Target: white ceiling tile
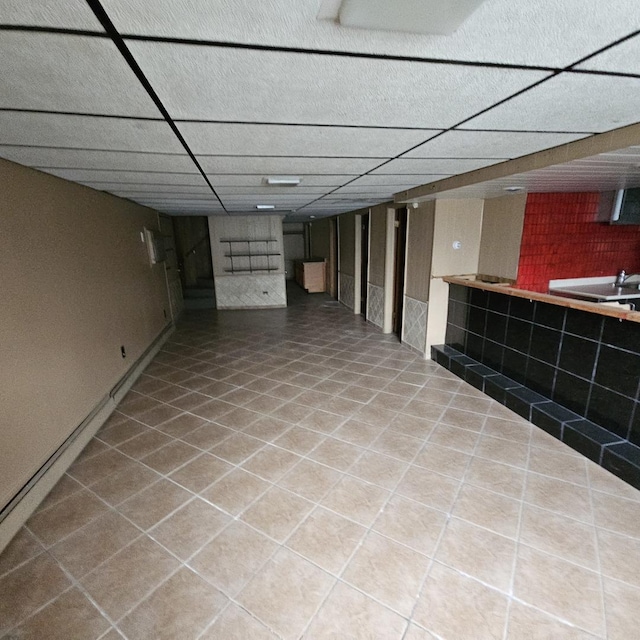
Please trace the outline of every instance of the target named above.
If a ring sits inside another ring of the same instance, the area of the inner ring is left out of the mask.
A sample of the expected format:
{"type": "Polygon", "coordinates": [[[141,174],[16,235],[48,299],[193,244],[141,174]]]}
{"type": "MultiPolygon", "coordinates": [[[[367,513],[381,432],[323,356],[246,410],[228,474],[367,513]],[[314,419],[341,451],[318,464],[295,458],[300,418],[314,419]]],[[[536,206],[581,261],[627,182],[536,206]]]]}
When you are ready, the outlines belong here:
{"type": "Polygon", "coordinates": [[[224,186],[220,187],[215,187],[217,193],[224,196],[234,195],[243,196],[247,195],[266,196],[278,196],[305,197],[310,195],[323,194],[335,188],[334,186],[323,187],[319,186],[276,187],[268,186],[244,187],[229,186],[224,186]]]}
{"type": "Polygon", "coordinates": [[[499,159],[491,159],[487,160],[475,159],[443,159],[435,158],[431,159],[415,158],[400,158],[389,162],[372,173],[376,174],[380,173],[395,174],[444,174],[434,179],[441,179],[447,175],[457,174],[462,173],[493,164],[500,161],[499,159]]]}
{"type": "Polygon", "coordinates": [[[515,2],[511,0],[486,0],[455,33],[446,37],[351,29],[343,27],[331,20],[318,20],[319,0],[271,0],[260,2],[253,0],[193,0],[178,3],[173,0],[103,0],[103,4],[121,32],[161,35],[245,43],[402,55],[411,55],[438,58],[552,66],[565,66],[640,27],[640,8],[637,2],[626,0],[561,0],[537,0],[533,2],[515,2]]]}
{"type": "Polygon", "coordinates": [[[626,73],[636,74],[640,73],[640,36],[636,36],[580,64],[577,68],[595,70],[626,73]]]}
{"type": "Polygon", "coordinates": [[[421,185],[448,177],[450,177],[450,174],[394,175],[385,175],[381,173],[365,175],[356,179],[349,183],[350,186],[393,186],[397,190],[421,185]]]}
{"type": "Polygon", "coordinates": [[[0,112],[0,142],[4,145],[31,145],[47,147],[60,147],[82,149],[184,153],[184,149],[165,121],[153,121],[54,114],[10,112],[0,112]]]}
{"type": "Polygon", "coordinates": [[[85,0],[0,0],[0,22],[4,24],[49,27],[103,31],[102,27],[85,0]]]}
{"type": "Polygon", "coordinates": [[[114,184],[108,185],[97,183],[82,183],[88,186],[100,190],[107,191],[128,197],[139,197],[151,196],[162,197],[166,196],[186,198],[194,197],[198,197],[203,194],[211,197],[212,191],[208,186],[170,185],[130,185],[114,184]]]}
{"type": "Polygon", "coordinates": [[[0,97],[0,108],[32,109],[146,117],[161,117],[159,111],[114,44],[110,39],[42,33],[4,32],[0,41],[0,84],[4,87],[0,97]]]}
{"type": "MultiPolygon", "coordinates": [[[[208,178],[214,187],[253,187],[264,186],[264,181],[267,176],[257,175],[235,174],[208,174],[208,178]]],[[[331,187],[339,186],[353,179],[354,175],[313,175],[297,173],[295,175],[301,179],[301,186],[306,187],[316,186],[331,187]]]]}
{"type": "Polygon", "coordinates": [[[207,47],[131,41],[129,47],[172,117],[182,119],[234,120],[371,126],[416,127],[439,129],[448,127],[549,75],[543,72],[367,59],[207,47]]]}
{"type": "Polygon", "coordinates": [[[555,77],[509,101],[465,123],[465,128],[496,129],[521,129],[545,131],[570,131],[601,132],[638,122],[640,111],[640,79],[566,73],[555,77]]]}
{"type": "Polygon", "coordinates": [[[438,133],[438,131],[397,129],[299,126],[181,122],[178,126],[194,154],[270,156],[305,156],[312,157],[329,156],[390,158],[401,153],[438,133]]]}
{"type": "Polygon", "coordinates": [[[256,157],[252,158],[205,156],[196,156],[206,174],[255,174],[263,177],[273,175],[328,174],[359,175],[372,169],[380,164],[380,160],[370,159],[314,158],[293,158],[256,157]]]}
{"type": "MultiPolygon", "coordinates": [[[[202,186],[207,184],[200,174],[146,172],[134,171],[122,171],[71,169],[40,169],[73,181],[83,183],[91,186],[98,185],[94,188],[130,188],[134,186],[148,187],[174,185],[178,187],[202,186]]],[[[2,149],[0,147],[0,156],[2,149]]]]}
{"type": "Polygon", "coordinates": [[[446,132],[409,152],[403,157],[426,158],[514,158],[538,151],[570,142],[584,137],[589,134],[565,134],[557,133],[473,131],[456,130],[446,132]]]}
{"type": "Polygon", "coordinates": [[[128,181],[129,171],[133,180],[158,180],[157,172],[166,172],[161,180],[177,180],[189,184],[196,180],[196,185],[202,179],[190,157],[185,154],[180,155],[110,151],[96,151],[77,149],[0,145],[0,156],[27,166],[36,167],[43,171],[64,177],[70,180],[83,180],[128,181]],[[143,174],[149,174],[148,179],[143,174]]]}
{"type": "Polygon", "coordinates": [[[183,195],[167,193],[146,193],[132,194],[125,197],[147,202],[164,202],[187,203],[195,204],[200,203],[204,204],[208,202],[219,203],[210,190],[208,193],[194,193],[187,195],[183,195]]]}

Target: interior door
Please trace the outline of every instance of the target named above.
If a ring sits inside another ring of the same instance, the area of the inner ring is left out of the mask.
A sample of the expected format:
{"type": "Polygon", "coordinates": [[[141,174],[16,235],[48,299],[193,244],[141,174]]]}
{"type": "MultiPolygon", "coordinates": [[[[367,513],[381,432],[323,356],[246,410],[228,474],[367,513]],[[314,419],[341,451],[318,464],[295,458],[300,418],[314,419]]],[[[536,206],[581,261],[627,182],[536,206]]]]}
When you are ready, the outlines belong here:
{"type": "Polygon", "coordinates": [[[393,317],[392,330],[400,339],[402,335],[403,317],[404,287],[406,252],[407,214],[407,208],[396,209],[395,226],[394,249],[395,261],[393,309],[393,317]]]}
{"type": "Polygon", "coordinates": [[[361,307],[360,312],[366,319],[367,309],[368,275],[369,245],[369,214],[361,216],[361,307]]]}

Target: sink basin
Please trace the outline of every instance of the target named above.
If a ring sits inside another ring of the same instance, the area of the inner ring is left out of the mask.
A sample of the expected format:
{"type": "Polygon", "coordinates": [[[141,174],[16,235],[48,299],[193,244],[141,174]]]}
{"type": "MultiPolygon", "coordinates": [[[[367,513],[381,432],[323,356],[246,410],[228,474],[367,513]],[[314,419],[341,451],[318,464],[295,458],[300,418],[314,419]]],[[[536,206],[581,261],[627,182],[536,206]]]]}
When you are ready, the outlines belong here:
{"type": "MultiPolygon", "coordinates": [[[[624,283],[618,287],[617,288],[636,290],[640,290],[640,282],[637,282],[633,281],[635,282],[624,283]]],[[[616,288],[615,282],[612,286],[612,287],[616,288]]]]}

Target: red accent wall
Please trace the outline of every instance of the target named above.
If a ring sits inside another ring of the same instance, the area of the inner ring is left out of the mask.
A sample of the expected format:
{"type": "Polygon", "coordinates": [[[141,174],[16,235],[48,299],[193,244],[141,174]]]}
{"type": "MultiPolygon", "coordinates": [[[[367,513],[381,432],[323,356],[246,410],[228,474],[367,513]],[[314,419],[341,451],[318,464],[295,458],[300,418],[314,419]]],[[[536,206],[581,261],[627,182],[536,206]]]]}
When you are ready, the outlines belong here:
{"type": "Polygon", "coordinates": [[[614,225],[595,221],[599,202],[599,193],[534,193],[527,196],[517,281],[516,286],[533,291],[547,292],[549,280],[554,279],[604,276],[615,274],[621,269],[631,272],[640,272],[640,226],[614,225]]]}

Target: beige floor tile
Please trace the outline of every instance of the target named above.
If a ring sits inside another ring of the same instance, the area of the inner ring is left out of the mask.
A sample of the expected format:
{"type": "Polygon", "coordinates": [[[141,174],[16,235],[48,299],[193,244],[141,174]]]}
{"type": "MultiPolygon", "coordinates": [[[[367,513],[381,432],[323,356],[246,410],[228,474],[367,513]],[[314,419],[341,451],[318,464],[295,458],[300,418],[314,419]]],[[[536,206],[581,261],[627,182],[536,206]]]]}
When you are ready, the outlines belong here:
{"type": "Polygon", "coordinates": [[[590,569],[597,569],[598,563],[596,545],[596,532],[594,526],[545,509],[541,509],[529,504],[525,504],[523,509],[520,536],[520,541],[535,548],[560,557],[571,562],[582,565],[590,569]]]}
{"type": "Polygon", "coordinates": [[[288,550],[282,548],[240,593],[237,599],[240,604],[286,640],[298,638],[331,588],[335,580],[330,575],[288,550]]]}
{"type": "Polygon", "coordinates": [[[563,452],[545,450],[538,447],[532,446],[530,450],[528,470],[545,475],[576,484],[587,486],[588,482],[586,468],[586,459],[582,457],[577,457],[573,455],[568,455],[563,452]]]}
{"type": "Polygon", "coordinates": [[[536,447],[579,458],[584,461],[583,456],[556,438],[552,436],[543,430],[538,428],[532,428],[531,435],[530,444],[536,447]]]}
{"type": "Polygon", "coordinates": [[[624,583],[609,579],[604,579],[604,585],[605,603],[607,622],[608,640],[629,640],[638,636],[638,611],[640,611],[640,589],[624,583]]]}
{"type": "MultiPolygon", "coordinates": [[[[170,403],[172,406],[184,411],[191,411],[203,405],[211,400],[210,396],[199,392],[191,391],[166,401],[170,403]]],[[[187,391],[185,388],[183,391],[187,391]]]]}
{"type": "Polygon", "coordinates": [[[89,459],[98,454],[106,451],[110,448],[105,443],[95,437],[94,436],[87,444],[76,459],[75,462],[79,463],[89,459]]]}
{"type": "Polygon", "coordinates": [[[390,490],[394,489],[400,479],[407,469],[409,464],[401,460],[384,455],[375,451],[365,451],[362,455],[349,469],[349,474],[357,477],[369,482],[390,490]]]}
{"type": "Polygon", "coordinates": [[[246,428],[258,419],[260,418],[260,414],[257,413],[244,408],[237,408],[216,419],[217,423],[235,430],[241,430],[246,428]]]}
{"type": "Polygon", "coordinates": [[[404,616],[410,615],[429,564],[429,558],[372,531],[365,539],[343,573],[343,579],[404,616]]]}
{"type": "Polygon", "coordinates": [[[210,451],[213,455],[233,464],[240,464],[264,446],[266,442],[242,433],[235,433],[221,443],[213,447],[210,451]]]}
{"type": "Polygon", "coordinates": [[[374,530],[401,543],[406,545],[425,555],[432,556],[447,519],[445,514],[398,495],[393,495],[373,525],[374,530]]]}
{"type": "Polygon", "coordinates": [[[274,441],[274,444],[288,450],[300,455],[304,455],[308,453],[324,440],[325,436],[317,432],[294,425],[294,426],[274,441]]]}
{"type": "Polygon", "coordinates": [[[344,476],[322,501],[322,505],[367,527],[371,526],[390,494],[381,488],[349,476],[344,476]]]}
{"type": "Polygon", "coordinates": [[[636,489],[608,471],[599,466],[594,463],[589,462],[587,466],[591,489],[614,495],[620,498],[624,498],[637,501],[640,501],[640,490],[636,489]]]}
{"type": "Polygon", "coordinates": [[[26,527],[22,527],[0,554],[0,576],[14,569],[23,563],[40,554],[43,550],[42,546],[31,532],[26,527]]]}
{"type": "MultiPolygon", "coordinates": [[[[445,410],[440,419],[442,423],[477,432],[481,431],[485,421],[485,414],[478,413],[449,406],[445,410]]],[[[477,399],[464,396],[455,396],[458,398],[466,398],[467,401],[475,401],[477,399]]],[[[484,401],[476,401],[478,402],[486,402],[484,401]]]]}
{"type": "Polygon", "coordinates": [[[178,567],[179,563],[156,543],[146,536],[137,540],[114,556],[96,570],[83,578],[81,582],[94,600],[112,619],[117,620],[155,588],[178,567]]]}
{"type": "Polygon", "coordinates": [[[413,618],[417,623],[443,638],[454,640],[502,640],[506,622],[508,601],[507,597],[482,584],[451,569],[436,563],[432,567],[419,599],[413,618]]]}
{"type": "Polygon", "coordinates": [[[479,438],[478,432],[465,429],[441,423],[439,423],[434,428],[428,440],[429,443],[454,449],[461,452],[471,454],[473,451],[479,438]]]}
{"type": "Polygon", "coordinates": [[[296,464],[301,460],[300,456],[293,453],[274,446],[267,445],[246,461],[242,466],[242,468],[270,482],[275,482],[283,476],[296,464]]]}
{"type": "Polygon", "coordinates": [[[334,468],[340,471],[346,471],[363,453],[364,449],[342,441],[332,437],[328,437],[307,456],[311,459],[334,468]]]}
{"type": "Polygon", "coordinates": [[[274,553],[279,546],[260,533],[241,522],[237,521],[231,524],[220,533],[199,552],[189,563],[192,568],[211,583],[231,597],[235,596],[243,587],[274,553]]]}
{"type": "Polygon", "coordinates": [[[0,635],[32,614],[38,609],[70,587],[71,583],[53,559],[48,554],[44,553],[37,556],[0,578],[0,635]]]}
{"type": "Polygon", "coordinates": [[[65,473],[49,492],[46,497],[38,506],[37,511],[42,511],[57,503],[83,488],[81,484],[65,473]]]}
{"type": "Polygon", "coordinates": [[[359,421],[381,429],[384,429],[390,425],[394,418],[398,415],[397,412],[371,405],[362,406],[354,415],[353,418],[359,421]]]}
{"type": "Polygon", "coordinates": [[[521,502],[497,493],[493,492],[471,485],[466,484],[462,487],[452,511],[452,515],[493,531],[504,536],[515,538],[517,535],[520,516],[521,502]]]}
{"type": "Polygon", "coordinates": [[[594,491],[592,492],[594,516],[596,526],[605,529],[611,530],[624,535],[640,538],[640,502],[629,500],[624,498],[620,498],[594,491]]]}
{"type": "Polygon", "coordinates": [[[335,395],[340,393],[344,388],[344,384],[329,379],[325,379],[315,385],[312,389],[319,392],[331,394],[335,395]]]}
{"type": "Polygon", "coordinates": [[[170,385],[156,391],[150,392],[147,394],[149,395],[157,400],[167,403],[171,403],[175,400],[189,393],[188,389],[175,385],[170,385]]]}
{"type": "Polygon", "coordinates": [[[440,405],[413,399],[401,411],[406,414],[436,422],[439,421],[444,411],[444,407],[440,405]]]}
{"type": "Polygon", "coordinates": [[[321,432],[326,434],[330,434],[346,421],[346,417],[319,410],[314,410],[311,414],[299,422],[298,426],[304,427],[312,430],[321,432]]]}
{"type": "Polygon", "coordinates": [[[331,573],[338,575],[362,538],[366,531],[363,527],[339,515],[318,506],[289,538],[286,544],[290,548],[331,573]]]}
{"type": "Polygon", "coordinates": [[[480,414],[487,414],[493,405],[494,401],[481,393],[478,396],[474,395],[464,395],[469,392],[468,388],[462,388],[460,393],[456,394],[452,400],[450,406],[451,409],[463,410],[468,412],[472,412],[480,414]]]}
{"type": "Polygon", "coordinates": [[[380,434],[380,428],[359,421],[352,418],[332,433],[333,437],[340,439],[360,447],[368,447],[380,434]]]}
{"type": "Polygon", "coordinates": [[[513,498],[520,499],[524,490],[525,474],[523,470],[500,463],[480,458],[474,457],[471,461],[466,474],[464,478],[465,482],[483,488],[500,493],[513,498]]]}
{"type": "Polygon", "coordinates": [[[162,479],[119,505],[118,510],[138,526],[146,530],[152,527],[191,498],[191,494],[174,483],[167,480],[162,479]]]}
{"type": "Polygon", "coordinates": [[[640,540],[619,535],[609,531],[598,530],[597,535],[601,570],[604,575],[619,581],[624,581],[640,589],[640,540]]]}
{"type": "Polygon", "coordinates": [[[443,447],[432,443],[427,443],[423,449],[413,461],[413,464],[438,472],[456,479],[461,479],[464,475],[467,467],[471,459],[470,455],[447,447],[443,447]]]}
{"type": "Polygon", "coordinates": [[[312,413],[313,409],[293,402],[288,402],[279,406],[269,414],[276,418],[293,424],[297,424],[301,420],[312,413]]]}
{"type": "MultiPolygon", "coordinates": [[[[271,396],[258,394],[257,397],[246,403],[244,407],[249,410],[263,414],[270,414],[274,412],[285,404],[285,400],[271,396]]],[[[279,417],[278,415],[273,417],[279,417]]]]}
{"type": "Polygon", "coordinates": [[[235,409],[236,405],[217,399],[215,399],[192,410],[193,413],[209,421],[214,421],[235,409]]]}
{"type": "Polygon", "coordinates": [[[149,531],[149,535],[181,559],[185,560],[191,556],[228,524],[232,520],[225,513],[197,498],[188,503],[158,525],[149,531]]]}
{"type": "Polygon", "coordinates": [[[95,493],[102,499],[111,505],[117,505],[160,479],[158,474],[142,464],[135,462],[121,471],[113,474],[96,483],[91,486],[91,490],[95,493]]]}
{"type": "Polygon", "coordinates": [[[387,640],[402,639],[406,626],[406,622],[401,616],[369,598],[360,592],[343,583],[338,583],[316,615],[304,636],[307,640],[324,640],[328,638],[342,638],[352,640],[367,640],[375,638],[383,638],[387,640]]]}
{"type": "Polygon", "coordinates": [[[282,543],[303,520],[313,507],[312,503],[295,494],[278,487],[272,487],[243,513],[242,519],[249,524],[277,541],[282,543]]]}
{"type": "Polygon", "coordinates": [[[383,454],[406,462],[410,462],[414,459],[421,449],[423,445],[423,440],[411,437],[390,429],[386,429],[370,446],[371,449],[383,454]]]}
{"type": "Polygon", "coordinates": [[[368,404],[369,407],[380,409],[393,412],[401,412],[411,401],[410,397],[400,396],[382,391],[378,391],[377,393],[368,404]]]}
{"type": "Polygon", "coordinates": [[[591,504],[591,498],[589,490],[585,487],[577,485],[534,473],[527,473],[526,485],[524,500],[529,503],[589,523],[593,523],[593,512],[591,504]]]}
{"type": "Polygon", "coordinates": [[[244,430],[244,434],[251,436],[265,442],[271,442],[275,440],[286,432],[292,427],[291,423],[269,416],[262,416],[256,421],[244,430]]]}
{"type": "Polygon", "coordinates": [[[527,464],[529,449],[527,444],[501,438],[483,435],[478,442],[474,455],[520,468],[526,468],[527,464]]]}
{"type": "MultiPolygon", "coordinates": [[[[165,434],[153,429],[149,429],[143,433],[123,443],[118,445],[118,449],[123,453],[132,458],[140,459],[172,441],[172,438],[165,434]]],[[[82,481],[82,478],[77,478],[82,481]]]]}
{"type": "Polygon", "coordinates": [[[513,600],[510,610],[508,626],[508,640],[596,640],[597,637],[564,623],[558,619],[548,615],[537,609],[532,608],[513,600]]]}
{"type": "MultiPolygon", "coordinates": [[[[112,474],[127,468],[131,465],[131,460],[126,456],[114,449],[109,449],[86,461],[74,463],[68,470],[68,474],[83,484],[88,486],[112,474]]],[[[137,438],[145,438],[144,434],[137,438]]]]}
{"type": "Polygon", "coordinates": [[[260,393],[267,394],[273,389],[279,385],[279,383],[265,378],[256,378],[244,386],[249,389],[256,392],[260,393]]]}
{"type": "Polygon", "coordinates": [[[277,484],[314,502],[320,501],[331,489],[338,481],[342,477],[341,473],[334,469],[312,461],[304,459],[300,462],[285,476],[277,484]]]}
{"type": "Polygon", "coordinates": [[[415,397],[418,400],[441,406],[448,406],[455,395],[455,394],[449,391],[436,389],[428,386],[423,386],[417,393],[415,397]]]}
{"type": "Polygon", "coordinates": [[[201,492],[201,496],[216,506],[233,515],[238,515],[268,489],[271,485],[265,481],[241,469],[236,469],[217,481],[205,491],[201,492]]]}
{"type": "Polygon", "coordinates": [[[337,395],[356,401],[363,403],[367,403],[376,395],[376,391],[355,385],[352,385],[345,388],[339,393],[337,395]]]}
{"type": "Polygon", "coordinates": [[[51,546],[65,537],[84,526],[107,511],[108,507],[100,500],[86,490],[82,489],[50,508],[35,514],[28,520],[27,525],[31,532],[46,546],[51,546]]]}
{"type": "Polygon", "coordinates": [[[429,632],[414,624],[409,624],[407,631],[404,637],[404,640],[437,640],[435,636],[429,632]]]}
{"type": "Polygon", "coordinates": [[[511,584],[516,550],[516,545],[514,540],[497,534],[457,518],[450,518],[436,554],[436,560],[499,590],[508,592],[511,584]]]}
{"type": "Polygon", "coordinates": [[[207,630],[199,640],[277,640],[277,636],[267,629],[263,624],[240,607],[235,604],[231,603],[229,605],[214,623],[207,630]]]}
{"type": "Polygon", "coordinates": [[[179,441],[173,441],[142,459],[141,462],[159,473],[166,475],[196,457],[201,453],[199,449],[179,441]]]}
{"type": "Polygon", "coordinates": [[[529,423],[519,420],[518,416],[505,407],[495,404],[490,412],[484,424],[483,434],[514,441],[524,444],[529,444],[533,427],[529,423]]]}
{"type": "Polygon", "coordinates": [[[285,383],[282,383],[271,389],[268,393],[271,396],[279,398],[285,400],[291,400],[296,399],[302,393],[303,389],[299,387],[285,383]]]}
{"type": "Polygon", "coordinates": [[[182,441],[201,450],[208,450],[225,442],[230,437],[236,434],[235,430],[214,423],[203,421],[205,423],[181,437],[182,441]]]}
{"type": "Polygon", "coordinates": [[[187,568],[181,568],[122,620],[119,625],[129,640],[147,640],[152,637],[156,640],[169,640],[195,638],[226,605],[227,599],[222,593],[187,568]]]}
{"type": "Polygon", "coordinates": [[[514,595],[521,601],[547,612],[596,635],[604,635],[604,614],[602,606],[602,594],[598,575],[586,569],[521,544],[519,548],[514,583],[514,595]]]}
{"type": "Polygon", "coordinates": [[[182,413],[182,410],[166,404],[160,404],[160,405],[136,416],[135,418],[144,424],[154,427],[160,424],[178,416],[182,413]]]}
{"type": "Polygon", "coordinates": [[[388,429],[422,440],[426,440],[432,432],[436,423],[433,421],[405,414],[400,414],[392,420],[388,429]]]}
{"type": "Polygon", "coordinates": [[[459,481],[417,466],[411,466],[396,488],[396,493],[434,508],[447,512],[451,509],[460,485],[459,481]]]}
{"type": "Polygon", "coordinates": [[[226,462],[208,453],[203,453],[179,469],[170,474],[170,478],[187,489],[195,493],[199,493],[208,487],[214,482],[233,469],[234,467],[226,462]]]}
{"type": "Polygon", "coordinates": [[[130,543],[140,535],[141,531],[113,510],[107,513],[66,538],[51,548],[50,552],[73,577],[79,578],[91,571],[130,543]]]}
{"type": "Polygon", "coordinates": [[[205,420],[197,416],[188,413],[184,413],[158,426],[158,430],[174,438],[182,438],[202,425],[207,424],[205,420]]]}
{"type": "Polygon", "coordinates": [[[73,588],[60,596],[11,632],[7,639],[18,638],[22,640],[39,640],[43,638],[47,640],[68,640],[74,638],[85,640],[94,640],[102,636],[104,632],[110,628],[110,624],[83,594],[78,589],[73,588]]]}

